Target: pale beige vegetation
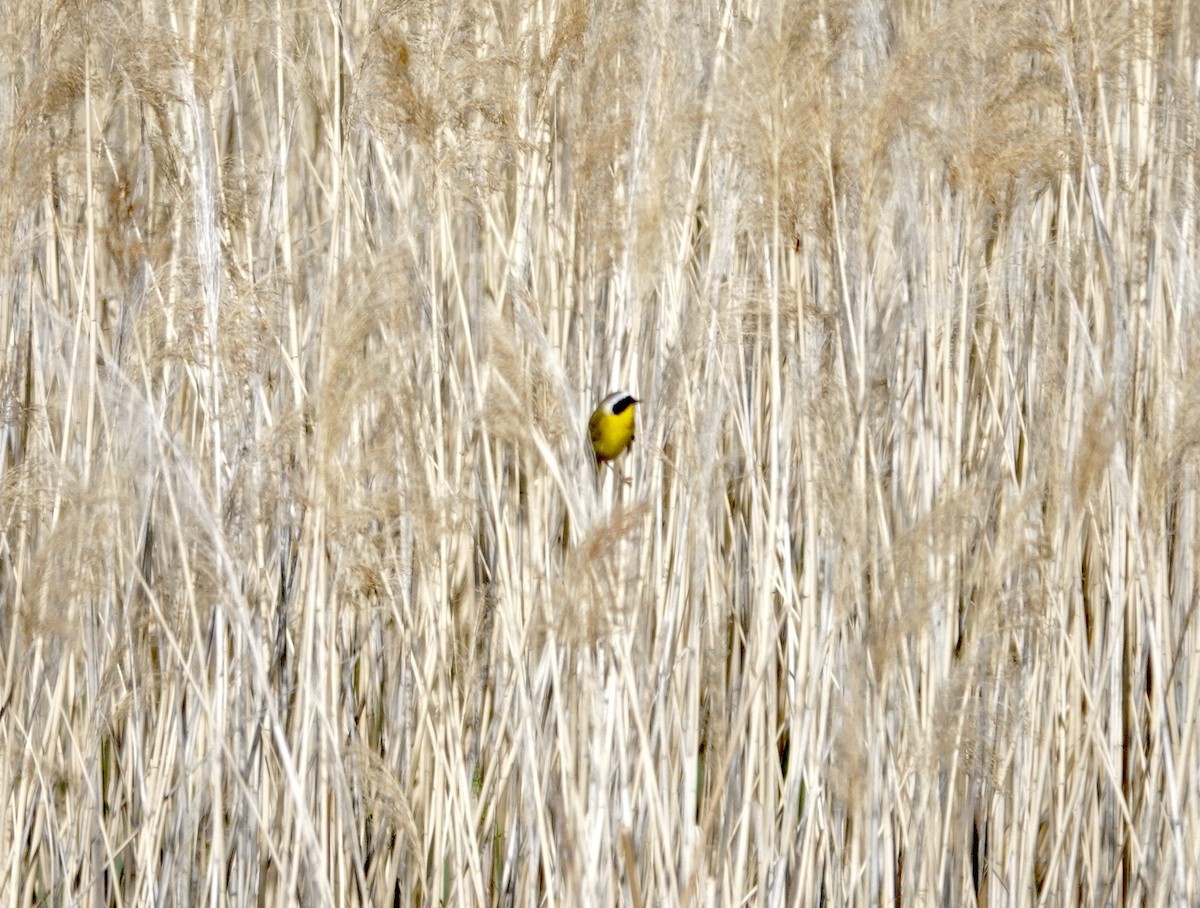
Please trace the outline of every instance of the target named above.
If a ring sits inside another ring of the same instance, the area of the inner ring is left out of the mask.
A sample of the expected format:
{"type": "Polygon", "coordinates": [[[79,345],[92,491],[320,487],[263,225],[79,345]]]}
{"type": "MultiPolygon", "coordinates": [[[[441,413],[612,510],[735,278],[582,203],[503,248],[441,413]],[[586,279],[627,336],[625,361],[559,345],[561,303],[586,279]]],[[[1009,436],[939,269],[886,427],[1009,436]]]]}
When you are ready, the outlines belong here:
{"type": "Polygon", "coordinates": [[[1200,18],[1192,2],[626,2],[29,0],[0,8],[0,908],[46,905],[1176,905],[1200,903],[1200,630],[1198,626],[1200,18]],[[596,483],[584,426],[594,401],[621,386],[644,398],[634,450],[596,483]]]}

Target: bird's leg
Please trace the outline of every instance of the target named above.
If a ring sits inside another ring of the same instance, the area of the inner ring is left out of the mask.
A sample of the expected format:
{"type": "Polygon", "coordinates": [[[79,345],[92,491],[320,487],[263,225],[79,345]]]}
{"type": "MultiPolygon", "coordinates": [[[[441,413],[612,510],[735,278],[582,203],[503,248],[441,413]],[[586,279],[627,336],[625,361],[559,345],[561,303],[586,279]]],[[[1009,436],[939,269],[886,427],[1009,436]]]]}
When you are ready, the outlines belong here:
{"type": "Polygon", "coordinates": [[[632,479],[623,475],[619,472],[613,460],[607,460],[598,464],[599,469],[607,468],[611,469],[615,477],[622,485],[627,486],[631,485],[632,479]]]}

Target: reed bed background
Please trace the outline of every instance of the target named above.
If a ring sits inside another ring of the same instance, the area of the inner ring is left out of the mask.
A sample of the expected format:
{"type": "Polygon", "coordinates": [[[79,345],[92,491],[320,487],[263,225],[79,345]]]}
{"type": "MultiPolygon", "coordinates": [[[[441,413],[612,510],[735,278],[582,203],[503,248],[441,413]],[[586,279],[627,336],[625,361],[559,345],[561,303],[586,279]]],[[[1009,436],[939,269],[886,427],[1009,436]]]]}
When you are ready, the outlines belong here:
{"type": "Polygon", "coordinates": [[[1200,903],[1200,655],[1197,506],[1200,453],[1197,160],[1200,84],[1197,7],[1176,2],[605,2],[41,0],[0,11],[0,905],[1175,905],[1200,903]],[[633,452],[596,478],[584,432],[592,403],[617,387],[643,398],[633,452]]]}

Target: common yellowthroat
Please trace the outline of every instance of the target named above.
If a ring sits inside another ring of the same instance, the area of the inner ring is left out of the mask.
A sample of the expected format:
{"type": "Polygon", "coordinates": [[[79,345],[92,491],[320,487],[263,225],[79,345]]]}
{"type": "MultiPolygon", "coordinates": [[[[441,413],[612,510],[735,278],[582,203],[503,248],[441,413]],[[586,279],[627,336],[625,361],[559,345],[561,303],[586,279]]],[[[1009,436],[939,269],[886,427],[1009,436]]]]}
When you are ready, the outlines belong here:
{"type": "Polygon", "coordinates": [[[589,419],[589,433],[598,466],[616,458],[632,444],[635,436],[635,409],[639,401],[626,391],[616,391],[601,400],[589,419]]]}

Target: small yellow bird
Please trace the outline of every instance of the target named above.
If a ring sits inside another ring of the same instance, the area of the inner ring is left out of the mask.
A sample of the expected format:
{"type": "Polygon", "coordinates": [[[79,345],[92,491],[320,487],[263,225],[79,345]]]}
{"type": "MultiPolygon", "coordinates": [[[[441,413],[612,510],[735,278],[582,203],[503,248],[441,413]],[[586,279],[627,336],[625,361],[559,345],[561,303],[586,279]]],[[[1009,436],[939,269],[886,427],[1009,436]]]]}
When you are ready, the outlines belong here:
{"type": "Polygon", "coordinates": [[[635,436],[635,407],[640,401],[627,392],[619,391],[609,395],[600,401],[589,420],[589,434],[598,467],[605,462],[615,459],[631,445],[635,436]]]}

